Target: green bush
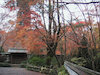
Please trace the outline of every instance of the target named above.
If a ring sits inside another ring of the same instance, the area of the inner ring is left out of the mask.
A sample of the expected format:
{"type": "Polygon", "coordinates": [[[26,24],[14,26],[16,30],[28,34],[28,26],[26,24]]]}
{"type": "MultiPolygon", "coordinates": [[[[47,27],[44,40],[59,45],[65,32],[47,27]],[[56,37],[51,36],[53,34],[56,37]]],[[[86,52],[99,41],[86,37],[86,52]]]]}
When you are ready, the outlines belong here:
{"type": "Polygon", "coordinates": [[[82,57],[76,58],[78,57],[75,57],[71,59],[71,63],[72,62],[76,64],[81,66],[85,66],[86,64],[86,60],[82,57]]]}
{"type": "Polygon", "coordinates": [[[26,68],[27,62],[28,61],[23,61],[20,65],[21,68],[26,68]]]}
{"type": "Polygon", "coordinates": [[[100,51],[99,53],[98,51],[97,56],[95,59],[96,67],[96,71],[100,72],[100,51]]]}
{"type": "Polygon", "coordinates": [[[51,61],[51,65],[57,66],[58,63],[57,62],[56,58],[54,56],[51,61]]]}
{"type": "Polygon", "coordinates": [[[28,61],[28,63],[34,66],[45,66],[46,64],[46,60],[42,58],[38,57],[31,57],[28,61]]]}
{"type": "Polygon", "coordinates": [[[57,70],[58,69],[51,69],[49,73],[49,75],[58,75],[57,70]]]}
{"type": "Polygon", "coordinates": [[[58,75],[69,75],[67,71],[64,66],[61,66],[58,70],[58,75]]]}
{"type": "Polygon", "coordinates": [[[98,54],[97,52],[97,57],[100,58],[100,51],[98,54]]]}

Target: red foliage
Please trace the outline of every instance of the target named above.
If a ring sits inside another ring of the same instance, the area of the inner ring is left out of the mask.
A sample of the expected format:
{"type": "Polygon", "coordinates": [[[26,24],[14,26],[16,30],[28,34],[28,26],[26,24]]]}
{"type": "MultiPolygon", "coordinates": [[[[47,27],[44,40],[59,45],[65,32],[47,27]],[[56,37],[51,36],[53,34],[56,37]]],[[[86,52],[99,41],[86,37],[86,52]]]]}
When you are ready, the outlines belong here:
{"type": "MultiPolygon", "coordinates": [[[[37,53],[40,52],[40,49],[41,49],[45,47],[45,44],[41,41],[41,36],[38,31],[42,31],[43,32],[43,30],[39,28],[38,30],[37,29],[35,29],[35,26],[42,27],[44,25],[41,23],[41,18],[39,14],[32,10],[30,10],[30,5],[29,5],[27,7],[24,4],[31,4],[30,2],[31,0],[29,1],[29,0],[23,0],[23,1],[20,0],[16,0],[20,2],[23,2],[23,3],[19,3],[21,5],[15,6],[15,3],[16,3],[15,0],[11,0],[7,2],[7,4],[6,4],[6,8],[9,8],[11,12],[12,10],[16,10],[17,8],[19,8],[18,14],[17,14],[18,16],[17,16],[17,23],[16,24],[15,30],[12,31],[8,33],[10,35],[10,34],[14,34],[14,35],[12,35],[12,37],[9,36],[8,38],[10,39],[7,41],[8,43],[7,45],[9,45],[8,47],[19,47],[16,44],[19,44],[20,45],[20,47],[24,47],[24,48],[27,48],[29,51],[32,51],[32,52],[34,51],[35,52],[37,53]],[[32,20],[34,21],[32,22],[32,20]],[[33,30],[32,28],[34,28],[33,30]],[[16,33],[15,35],[14,33],[16,33]],[[22,23],[20,24],[20,23],[22,23]],[[28,2],[28,3],[27,3],[28,2]],[[15,38],[14,37],[15,37],[15,38]],[[14,38],[14,39],[13,38],[14,38]],[[13,39],[13,40],[12,39],[13,39]]],[[[33,5],[35,3],[36,4],[39,0],[35,0],[32,2],[33,5]]]]}

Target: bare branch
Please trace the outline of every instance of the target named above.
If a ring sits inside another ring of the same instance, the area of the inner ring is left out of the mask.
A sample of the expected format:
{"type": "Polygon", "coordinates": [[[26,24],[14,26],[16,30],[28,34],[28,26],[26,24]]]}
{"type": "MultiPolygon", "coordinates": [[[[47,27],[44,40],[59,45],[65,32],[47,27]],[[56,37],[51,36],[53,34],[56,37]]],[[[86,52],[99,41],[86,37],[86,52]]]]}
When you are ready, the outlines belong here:
{"type": "MultiPolygon", "coordinates": [[[[58,3],[70,4],[91,4],[100,3],[100,1],[96,1],[98,2],[89,2],[85,3],[81,2],[58,2],[58,3]]],[[[56,3],[57,3],[57,2],[56,2],[56,3]]]]}

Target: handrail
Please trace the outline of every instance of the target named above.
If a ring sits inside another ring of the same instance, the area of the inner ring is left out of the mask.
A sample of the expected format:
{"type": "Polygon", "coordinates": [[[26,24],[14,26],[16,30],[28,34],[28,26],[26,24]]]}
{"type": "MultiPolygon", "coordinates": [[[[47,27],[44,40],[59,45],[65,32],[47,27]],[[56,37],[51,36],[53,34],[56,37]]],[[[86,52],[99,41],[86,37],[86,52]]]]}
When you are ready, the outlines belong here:
{"type": "Polygon", "coordinates": [[[67,67],[68,67],[79,75],[100,75],[100,73],[89,69],[83,67],[69,62],[67,61],[65,61],[64,63],[64,67],[65,67],[67,71],[67,67]]]}

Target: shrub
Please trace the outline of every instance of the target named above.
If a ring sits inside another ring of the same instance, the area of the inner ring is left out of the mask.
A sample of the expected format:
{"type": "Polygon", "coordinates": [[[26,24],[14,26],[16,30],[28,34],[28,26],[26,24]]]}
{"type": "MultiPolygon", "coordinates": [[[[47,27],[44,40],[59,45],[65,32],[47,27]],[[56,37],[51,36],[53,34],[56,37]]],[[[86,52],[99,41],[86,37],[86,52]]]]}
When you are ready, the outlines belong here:
{"type": "Polygon", "coordinates": [[[97,52],[97,57],[100,58],[100,51],[98,54],[97,52]]]}
{"type": "Polygon", "coordinates": [[[28,61],[28,63],[34,66],[45,66],[46,63],[44,62],[46,62],[45,59],[38,57],[31,57],[28,61]]]}
{"type": "Polygon", "coordinates": [[[51,69],[49,73],[49,75],[58,75],[57,70],[55,69],[51,69]]]}
{"type": "Polygon", "coordinates": [[[81,66],[85,66],[86,64],[86,60],[82,57],[76,58],[78,57],[75,57],[71,59],[71,63],[72,62],[76,64],[81,66]]]}
{"type": "Polygon", "coordinates": [[[26,68],[27,62],[28,61],[23,61],[20,65],[21,68],[26,68]]]}
{"type": "Polygon", "coordinates": [[[61,66],[58,70],[58,75],[69,75],[67,71],[64,66],[61,66]]]}
{"type": "Polygon", "coordinates": [[[54,56],[51,61],[51,65],[57,66],[58,63],[57,62],[56,58],[54,56]]]}
{"type": "Polygon", "coordinates": [[[100,52],[98,52],[97,55],[97,57],[95,57],[96,69],[96,71],[100,72],[100,52]]]}

